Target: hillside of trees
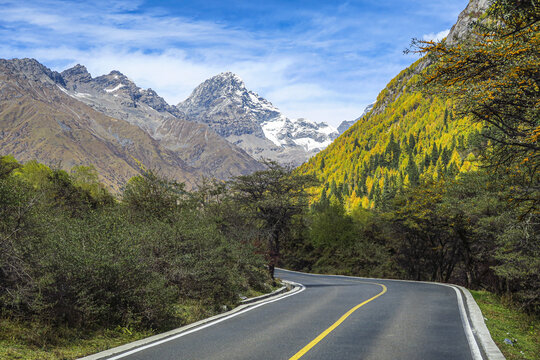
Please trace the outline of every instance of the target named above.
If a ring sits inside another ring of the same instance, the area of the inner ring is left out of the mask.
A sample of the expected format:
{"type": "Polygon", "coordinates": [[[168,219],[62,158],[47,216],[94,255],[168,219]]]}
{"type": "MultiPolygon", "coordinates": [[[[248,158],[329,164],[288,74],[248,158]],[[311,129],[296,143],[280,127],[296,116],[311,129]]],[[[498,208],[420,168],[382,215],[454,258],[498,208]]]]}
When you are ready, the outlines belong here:
{"type": "Polygon", "coordinates": [[[540,235],[538,207],[540,199],[539,163],[540,137],[540,37],[538,4],[530,1],[518,2],[497,0],[475,26],[470,37],[458,44],[413,41],[412,50],[425,56],[392,80],[379,96],[373,110],[326,149],[296,170],[296,174],[310,174],[321,181],[314,191],[310,214],[305,223],[305,234],[287,248],[283,263],[291,267],[313,271],[377,277],[389,277],[459,283],[471,288],[482,288],[507,296],[534,314],[540,311],[540,235]]]}
{"type": "Polygon", "coordinates": [[[423,58],[396,76],[379,95],[373,110],[324,150],[298,169],[298,173],[315,175],[321,180],[321,186],[315,192],[322,200],[335,198],[343,200],[348,210],[361,206],[365,208],[375,208],[381,206],[385,199],[394,197],[398,190],[410,186],[414,186],[429,179],[435,180],[447,176],[455,176],[461,172],[466,172],[477,168],[478,146],[482,140],[479,136],[482,126],[472,124],[467,117],[457,117],[455,110],[455,103],[451,99],[418,90],[421,70],[427,61],[423,58]]]}
{"type": "Polygon", "coordinates": [[[12,156],[3,156],[0,160],[0,318],[39,323],[38,328],[60,329],[66,327],[91,331],[98,328],[170,329],[202,317],[206,317],[238,304],[241,294],[271,291],[271,282],[266,269],[264,252],[257,249],[250,228],[243,226],[246,214],[241,211],[229,211],[232,204],[208,200],[213,197],[204,190],[188,193],[181,184],[165,180],[146,170],[129,181],[120,198],[114,198],[97,179],[98,175],[92,167],[77,166],[69,172],[50,168],[35,161],[20,164],[12,156]]]}

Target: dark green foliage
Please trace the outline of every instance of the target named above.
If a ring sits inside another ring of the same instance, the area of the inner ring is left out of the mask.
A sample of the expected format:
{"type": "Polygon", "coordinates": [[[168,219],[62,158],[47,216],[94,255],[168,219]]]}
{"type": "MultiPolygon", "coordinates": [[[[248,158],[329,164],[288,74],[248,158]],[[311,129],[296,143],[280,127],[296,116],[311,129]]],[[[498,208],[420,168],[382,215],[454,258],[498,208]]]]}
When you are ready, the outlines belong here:
{"type": "Polygon", "coordinates": [[[182,195],[185,194],[184,189],[184,185],[159,177],[154,171],[142,169],[142,174],[129,180],[123,193],[122,199],[128,210],[134,218],[139,220],[160,219],[162,220],[171,215],[173,215],[180,202],[182,195]]]}
{"type": "MultiPolygon", "coordinates": [[[[303,237],[293,246],[287,247],[283,258],[286,266],[301,270],[375,277],[392,277],[416,280],[458,283],[473,289],[483,288],[512,298],[529,312],[536,313],[540,312],[540,232],[538,214],[528,213],[525,219],[520,218],[523,209],[508,202],[509,194],[512,190],[512,179],[492,173],[480,171],[462,174],[455,180],[454,175],[434,181],[430,180],[404,190],[395,190],[390,194],[385,191],[381,194],[383,205],[374,210],[368,210],[358,207],[348,214],[345,210],[342,203],[325,199],[312,205],[311,212],[306,218],[306,229],[303,237]]],[[[380,190],[377,184],[372,192],[377,204],[380,190]]],[[[384,184],[394,184],[395,180],[387,176],[384,184]]]]}
{"type": "Polygon", "coordinates": [[[274,278],[274,267],[279,263],[281,240],[289,235],[295,217],[303,214],[308,207],[308,197],[305,189],[316,184],[315,179],[311,176],[293,174],[291,170],[283,167],[274,162],[266,162],[268,169],[263,171],[259,171],[252,174],[238,177],[231,183],[234,199],[240,206],[242,210],[253,223],[261,230],[260,235],[268,245],[268,259],[270,276],[274,278]]]}
{"type": "Polygon", "coordinates": [[[470,288],[485,288],[498,293],[505,293],[512,296],[531,312],[540,311],[540,232],[538,214],[528,214],[525,219],[519,219],[523,209],[508,202],[509,194],[512,190],[511,178],[500,176],[495,173],[476,172],[460,175],[459,180],[450,180],[427,184],[411,189],[396,199],[395,208],[390,214],[390,219],[394,226],[395,232],[393,238],[398,240],[397,254],[403,267],[407,269],[408,277],[419,280],[451,281],[463,284],[470,288]]]}
{"type": "Polygon", "coordinates": [[[365,276],[388,277],[395,277],[396,270],[393,266],[389,250],[385,244],[383,223],[370,211],[359,208],[351,214],[346,213],[342,203],[338,202],[320,202],[313,205],[311,211],[305,218],[305,230],[302,238],[298,239],[296,243],[290,244],[284,249],[283,262],[285,266],[301,270],[317,272],[365,276]]]}
{"type": "Polygon", "coordinates": [[[225,195],[223,185],[213,184],[195,193],[185,193],[183,185],[162,179],[149,170],[129,182],[120,203],[99,184],[94,168],[76,166],[70,174],[61,170],[53,170],[34,161],[23,165],[8,157],[0,157],[0,316],[38,321],[55,327],[96,328],[118,326],[163,329],[179,325],[194,317],[179,310],[182,303],[199,304],[206,310],[199,317],[217,312],[225,305],[231,306],[239,301],[238,295],[251,289],[267,292],[269,279],[264,270],[264,255],[256,253],[252,227],[236,226],[243,222],[230,208],[236,206],[225,195]]]}

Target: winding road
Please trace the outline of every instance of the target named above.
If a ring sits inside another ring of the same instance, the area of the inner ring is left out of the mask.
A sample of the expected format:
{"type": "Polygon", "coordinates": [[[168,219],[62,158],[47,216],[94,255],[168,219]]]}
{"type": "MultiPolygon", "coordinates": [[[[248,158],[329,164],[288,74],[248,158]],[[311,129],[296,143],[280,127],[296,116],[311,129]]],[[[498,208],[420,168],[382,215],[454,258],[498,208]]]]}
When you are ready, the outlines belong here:
{"type": "Polygon", "coordinates": [[[482,359],[471,334],[464,323],[460,309],[461,296],[455,288],[437,284],[387,280],[376,280],[335,276],[305,274],[276,269],[276,277],[302,284],[302,289],[292,294],[245,311],[241,311],[225,319],[172,339],[167,339],[109,357],[110,360],[123,359],[129,360],[208,359],[306,359],[378,359],[433,359],[482,359]]]}

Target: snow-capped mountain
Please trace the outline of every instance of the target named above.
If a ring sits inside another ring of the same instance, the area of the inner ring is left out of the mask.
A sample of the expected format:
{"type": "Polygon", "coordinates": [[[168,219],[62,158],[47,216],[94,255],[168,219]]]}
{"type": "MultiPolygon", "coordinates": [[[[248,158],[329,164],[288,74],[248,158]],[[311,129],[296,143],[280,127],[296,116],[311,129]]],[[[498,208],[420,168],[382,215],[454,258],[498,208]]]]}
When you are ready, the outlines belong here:
{"type": "Polygon", "coordinates": [[[268,139],[278,146],[302,146],[306,152],[315,151],[320,151],[329,145],[337,136],[337,131],[334,127],[330,126],[323,122],[318,123],[302,118],[292,120],[281,116],[262,123],[263,132],[268,139]]]}
{"type": "Polygon", "coordinates": [[[242,148],[256,158],[268,158],[283,163],[298,165],[306,161],[310,157],[330,144],[338,135],[337,130],[325,123],[317,123],[304,119],[289,119],[284,115],[271,103],[252,91],[248,90],[240,77],[230,72],[225,72],[210,78],[198,86],[186,100],[178,104],[176,108],[185,114],[188,119],[206,124],[223,137],[242,148]]]}
{"type": "Polygon", "coordinates": [[[84,66],[77,65],[60,73],[63,82],[57,86],[72,97],[109,116],[127,121],[140,127],[170,150],[176,151],[181,150],[190,165],[203,168],[208,171],[217,166],[224,169],[218,171],[220,178],[225,168],[204,160],[199,155],[201,151],[198,147],[185,145],[204,138],[205,146],[209,145],[223,148],[223,142],[231,144],[228,152],[235,152],[235,145],[244,150],[255,159],[266,158],[286,164],[299,165],[327,146],[337,137],[338,133],[336,129],[324,123],[317,123],[304,119],[290,119],[285,116],[271,103],[257,94],[247,89],[241,78],[230,72],[222,73],[207,80],[198,86],[187,99],[176,106],[170,105],[152,89],[142,89],[127,77],[118,71],[112,71],[108,74],[93,78],[84,66]]]}
{"type": "Polygon", "coordinates": [[[261,169],[262,165],[243,150],[227,141],[217,134],[209,127],[203,124],[186,120],[185,115],[174,106],[170,105],[152,89],[141,89],[129,78],[118,71],[112,71],[108,74],[93,78],[84,66],[77,65],[64,71],[60,75],[62,82],[57,84],[58,88],[73,98],[83,102],[100,112],[114,118],[124,120],[144,130],[154,139],[159,141],[160,145],[174,152],[189,165],[206,175],[223,179],[261,169]]]}

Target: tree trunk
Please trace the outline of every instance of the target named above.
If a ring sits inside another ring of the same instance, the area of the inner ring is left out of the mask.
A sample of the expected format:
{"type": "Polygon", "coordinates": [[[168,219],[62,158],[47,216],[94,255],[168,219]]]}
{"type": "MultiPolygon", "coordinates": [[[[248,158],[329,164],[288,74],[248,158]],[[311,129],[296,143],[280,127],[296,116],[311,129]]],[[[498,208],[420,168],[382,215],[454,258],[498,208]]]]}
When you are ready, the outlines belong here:
{"type": "Polygon", "coordinates": [[[275,273],[275,266],[278,265],[279,258],[280,254],[279,243],[279,232],[275,230],[272,234],[270,241],[269,248],[270,246],[270,253],[269,270],[269,274],[270,276],[273,281],[274,286],[276,285],[275,280],[274,271],[275,273]]]}

